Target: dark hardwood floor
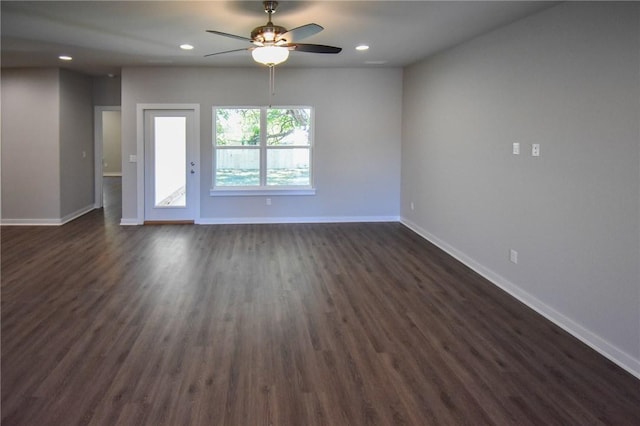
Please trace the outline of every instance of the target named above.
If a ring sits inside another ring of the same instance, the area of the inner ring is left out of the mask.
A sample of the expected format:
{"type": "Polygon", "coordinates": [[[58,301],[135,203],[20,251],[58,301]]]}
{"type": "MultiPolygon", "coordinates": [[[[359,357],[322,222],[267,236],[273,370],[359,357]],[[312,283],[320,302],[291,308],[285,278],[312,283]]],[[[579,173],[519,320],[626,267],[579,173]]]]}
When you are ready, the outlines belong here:
{"type": "Polygon", "coordinates": [[[110,179],[106,206],[61,227],[2,227],[2,337],[2,425],[353,425],[495,424],[500,425],[628,425],[640,423],[640,382],[404,227],[400,224],[324,224],[119,227],[120,214],[118,180],[110,179]]]}

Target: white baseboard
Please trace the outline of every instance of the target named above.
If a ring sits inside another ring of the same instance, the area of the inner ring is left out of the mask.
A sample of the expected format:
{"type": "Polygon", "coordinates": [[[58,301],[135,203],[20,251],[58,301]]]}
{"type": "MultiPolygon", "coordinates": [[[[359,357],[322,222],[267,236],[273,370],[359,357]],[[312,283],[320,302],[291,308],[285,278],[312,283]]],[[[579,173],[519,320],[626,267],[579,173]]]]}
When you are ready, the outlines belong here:
{"type": "Polygon", "coordinates": [[[401,218],[400,222],[485,278],[538,313],[575,337],[631,374],[640,379],[640,360],[635,358],[556,310],[500,275],[482,265],[473,259],[406,218],[401,218]]]}
{"type": "Polygon", "coordinates": [[[61,220],[61,225],[65,224],[91,211],[95,208],[93,204],[84,207],[64,216],[61,220]]]}
{"type": "Polygon", "coordinates": [[[3,218],[1,222],[1,226],[59,226],[62,224],[60,219],[37,218],[21,219],[13,219],[3,218]]]}
{"type": "Polygon", "coordinates": [[[130,226],[141,225],[144,223],[140,223],[137,218],[121,218],[120,225],[123,226],[130,226]]]}
{"type": "Polygon", "coordinates": [[[103,172],[103,177],[122,177],[122,173],[120,172],[103,172]]]}
{"type": "Polygon", "coordinates": [[[1,224],[4,226],[60,226],[65,224],[95,209],[95,205],[91,204],[69,214],[61,218],[42,218],[34,219],[36,218],[22,219],[2,219],[1,224]]]}
{"type": "Polygon", "coordinates": [[[342,216],[338,217],[248,217],[240,218],[236,217],[230,218],[203,218],[197,219],[195,223],[199,225],[237,224],[275,224],[298,223],[342,223],[365,222],[399,222],[399,216],[342,216]]]}

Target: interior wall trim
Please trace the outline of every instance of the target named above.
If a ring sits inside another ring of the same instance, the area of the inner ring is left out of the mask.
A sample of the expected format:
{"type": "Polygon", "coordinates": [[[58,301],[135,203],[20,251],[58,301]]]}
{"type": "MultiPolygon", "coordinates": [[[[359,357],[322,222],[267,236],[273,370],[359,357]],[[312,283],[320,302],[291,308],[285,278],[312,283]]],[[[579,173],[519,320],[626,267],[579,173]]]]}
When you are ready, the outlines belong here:
{"type": "Polygon", "coordinates": [[[37,218],[3,219],[0,223],[3,226],[61,226],[95,209],[94,204],[91,204],[69,214],[61,218],[37,218]]]}
{"type": "Polygon", "coordinates": [[[0,223],[3,226],[61,226],[61,219],[41,218],[34,218],[16,219],[4,218],[0,223]]]}
{"type": "Polygon", "coordinates": [[[120,225],[123,226],[131,226],[142,225],[144,224],[142,220],[142,222],[137,218],[121,218],[120,225]]]}
{"type": "Polygon", "coordinates": [[[225,224],[275,224],[298,223],[342,223],[365,222],[400,222],[399,216],[328,216],[326,217],[255,217],[211,218],[202,218],[196,221],[196,224],[204,225],[225,224]]]}
{"type": "Polygon", "coordinates": [[[85,214],[86,214],[95,209],[95,207],[93,203],[91,204],[86,206],[62,217],[61,221],[61,225],[65,224],[85,214]]]}
{"type": "Polygon", "coordinates": [[[438,247],[482,276],[498,287],[578,339],[631,374],[640,379],[640,359],[635,358],[558,311],[495,272],[479,263],[469,256],[429,232],[407,218],[401,217],[400,222],[425,239],[438,247]]]}

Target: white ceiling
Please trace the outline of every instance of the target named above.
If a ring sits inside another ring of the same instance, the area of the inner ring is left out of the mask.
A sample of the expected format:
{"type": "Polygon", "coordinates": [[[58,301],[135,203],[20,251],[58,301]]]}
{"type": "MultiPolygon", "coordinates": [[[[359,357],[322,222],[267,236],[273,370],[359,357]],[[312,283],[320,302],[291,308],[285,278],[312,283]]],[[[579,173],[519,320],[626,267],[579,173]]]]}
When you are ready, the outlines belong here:
{"type": "MultiPolygon", "coordinates": [[[[261,1],[35,1],[11,1],[1,0],[1,58],[3,67],[47,66],[68,68],[95,75],[118,73],[123,66],[258,66],[246,51],[205,58],[204,54],[247,47],[249,43],[208,33],[204,30],[211,29],[249,37],[250,30],[267,22],[261,1]],[[73,55],[74,61],[63,63],[57,58],[61,54],[73,55]],[[177,46],[188,42],[196,47],[191,51],[183,51],[177,46]]],[[[283,66],[324,67],[403,66],[555,4],[555,2],[489,1],[285,1],[280,3],[272,22],[290,29],[309,23],[321,24],[326,30],[304,40],[305,43],[323,44],[343,47],[339,55],[329,55],[294,52],[283,66]],[[367,43],[371,48],[365,52],[355,51],[355,45],[367,43]]]]}

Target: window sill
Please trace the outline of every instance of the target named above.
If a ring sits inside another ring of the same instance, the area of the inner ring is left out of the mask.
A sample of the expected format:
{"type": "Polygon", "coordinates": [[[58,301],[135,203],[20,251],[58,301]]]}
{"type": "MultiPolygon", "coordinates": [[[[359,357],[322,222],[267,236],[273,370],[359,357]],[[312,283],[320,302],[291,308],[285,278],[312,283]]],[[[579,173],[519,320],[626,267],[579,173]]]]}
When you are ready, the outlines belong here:
{"type": "Polygon", "coordinates": [[[209,195],[213,197],[222,196],[301,196],[316,195],[316,188],[304,188],[287,188],[269,189],[265,188],[255,189],[237,189],[239,188],[228,189],[214,188],[210,189],[209,195]]]}

